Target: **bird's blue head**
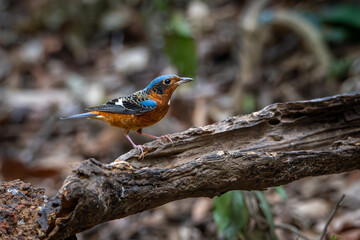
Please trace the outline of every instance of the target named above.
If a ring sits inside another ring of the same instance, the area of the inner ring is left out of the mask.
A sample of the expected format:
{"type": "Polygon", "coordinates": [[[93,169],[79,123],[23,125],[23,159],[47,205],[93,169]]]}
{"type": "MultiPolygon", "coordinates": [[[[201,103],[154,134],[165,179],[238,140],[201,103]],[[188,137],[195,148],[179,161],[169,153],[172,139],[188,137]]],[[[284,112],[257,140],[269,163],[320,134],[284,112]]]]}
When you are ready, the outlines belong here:
{"type": "Polygon", "coordinates": [[[151,83],[143,90],[146,91],[149,95],[152,91],[155,94],[161,95],[165,93],[166,94],[167,93],[172,94],[177,87],[183,83],[184,83],[194,80],[190,78],[180,77],[179,77],[175,75],[163,75],[158,77],[151,81],[151,83]]]}

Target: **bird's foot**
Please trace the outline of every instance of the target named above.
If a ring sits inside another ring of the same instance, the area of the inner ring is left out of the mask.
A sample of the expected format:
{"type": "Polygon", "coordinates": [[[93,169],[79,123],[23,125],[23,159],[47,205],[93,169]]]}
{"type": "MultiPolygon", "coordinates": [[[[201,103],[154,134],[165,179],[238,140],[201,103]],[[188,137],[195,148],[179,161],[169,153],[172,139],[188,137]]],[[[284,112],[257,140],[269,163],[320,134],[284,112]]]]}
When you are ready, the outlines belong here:
{"type": "Polygon", "coordinates": [[[137,134],[148,137],[155,139],[166,139],[170,141],[173,146],[173,142],[172,139],[171,139],[169,134],[164,135],[160,137],[159,137],[152,135],[144,133],[142,133],[142,129],[138,129],[140,130],[137,130],[137,134]]]}
{"type": "Polygon", "coordinates": [[[171,139],[169,134],[165,134],[167,135],[164,135],[160,137],[157,137],[161,139],[165,139],[169,140],[169,143],[170,141],[173,146],[173,142],[172,139],[171,139]]]}
{"type": "Polygon", "coordinates": [[[134,148],[140,150],[140,153],[138,158],[139,160],[142,159],[142,161],[149,150],[147,146],[146,148],[144,145],[134,145],[134,148]]]}

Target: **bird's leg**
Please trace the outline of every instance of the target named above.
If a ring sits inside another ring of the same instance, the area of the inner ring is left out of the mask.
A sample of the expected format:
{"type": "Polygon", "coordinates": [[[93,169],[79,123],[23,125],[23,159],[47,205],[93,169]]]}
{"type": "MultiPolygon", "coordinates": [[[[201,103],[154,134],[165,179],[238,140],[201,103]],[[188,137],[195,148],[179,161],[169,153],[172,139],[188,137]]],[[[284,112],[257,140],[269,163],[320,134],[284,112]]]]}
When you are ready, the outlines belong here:
{"type": "Polygon", "coordinates": [[[139,155],[139,159],[142,158],[143,160],[146,152],[147,152],[147,148],[143,145],[136,145],[132,140],[129,135],[129,130],[125,130],[124,134],[127,139],[129,140],[133,147],[133,148],[138,149],[140,150],[141,154],[139,155]],[[145,149],[145,154],[144,152],[145,149]]]}
{"type": "Polygon", "coordinates": [[[142,133],[142,129],[139,129],[135,132],[137,132],[137,134],[148,137],[155,139],[165,138],[168,139],[173,145],[173,142],[169,135],[167,134],[168,135],[164,135],[160,137],[159,137],[144,133],[142,133]]]}

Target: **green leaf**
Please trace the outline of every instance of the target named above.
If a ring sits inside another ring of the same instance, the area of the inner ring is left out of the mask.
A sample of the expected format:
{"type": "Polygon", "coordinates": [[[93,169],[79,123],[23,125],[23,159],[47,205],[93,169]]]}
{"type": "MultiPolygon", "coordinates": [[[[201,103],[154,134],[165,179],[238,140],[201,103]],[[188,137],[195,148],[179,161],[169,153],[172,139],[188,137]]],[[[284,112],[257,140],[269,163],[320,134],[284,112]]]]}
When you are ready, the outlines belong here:
{"type": "Polygon", "coordinates": [[[288,198],[285,190],[283,186],[279,186],[275,188],[276,191],[283,200],[288,200],[288,198]]]}
{"type": "Polygon", "coordinates": [[[154,0],[149,2],[150,3],[154,5],[156,10],[159,11],[168,11],[170,7],[170,4],[168,0],[154,0]]]}
{"type": "Polygon", "coordinates": [[[320,13],[320,17],[324,22],[331,23],[347,25],[347,26],[360,29],[360,9],[359,5],[347,4],[340,4],[330,8],[327,8],[320,13]]]}
{"type": "Polygon", "coordinates": [[[360,29],[360,8],[358,5],[348,4],[339,4],[332,7],[326,8],[319,13],[319,17],[323,24],[322,32],[326,40],[332,42],[337,43],[341,43],[347,41],[359,41],[359,36],[358,32],[360,29]]]}
{"type": "Polygon", "coordinates": [[[334,60],[331,64],[329,75],[330,77],[334,77],[338,78],[346,76],[354,60],[349,58],[344,58],[342,59],[334,60]]]}
{"type": "Polygon", "coordinates": [[[215,197],[214,210],[214,218],[216,225],[217,223],[219,233],[223,235],[227,239],[238,239],[238,236],[243,236],[246,240],[247,232],[247,228],[249,220],[249,213],[248,208],[244,199],[242,191],[232,191],[226,193],[220,197],[215,197]]]}
{"type": "Polygon", "coordinates": [[[215,223],[217,224],[219,233],[220,232],[224,232],[230,223],[230,192],[227,192],[220,197],[216,197],[215,199],[214,206],[214,212],[213,214],[215,223]]]}
{"type": "Polygon", "coordinates": [[[179,70],[180,74],[190,77],[194,77],[196,72],[197,65],[196,52],[196,45],[191,32],[191,27],[189,23],[183,16],[180,12],[175,12],[177,13],[172,14],[169,22],[166,27],[165,38],[165,52],[169,57],[172,64],[179,70]]]}
{"type": "Polygon", "coordinates": [[[247,206],[243,196],[243,192],[239,191],[232,191],[231,194],[232,205],[230,206],[232,207],[233,219],[234,223],[236,223],[238,230],[245,229],[248,219],[248,215],[249,215],[247,206]]]}
{"type": "Polygon", "coordinates": [[[350,39],[352,39],[352,34],[350,29],[342,27],[330,26],[332,27],[327,27],[322,30],[324,36],[327,41],[335,43],[341,43],[346,41],[350,39]]]}
{"type": "Polygon", "coordinates": [[[172,64],[177,67],[177,68],[181,74],[188,77],[194,77],[196,72],[197,65],[196,56],[196,48],[195,43],[193,38],[183,36],[175,34],[165,34],[165,51],[169,57],[172,64]]]}
{"type": "Polygon", "coordinates": [[[249,93],[244,93],[243,96],[243,112],[245,113],[249,113],[253,112],[256,108],[256,98],[253,94],[249,93]]]}
{"type": "Polygon", "coordinates": [[[170,21],[167,27],[168,31],[180,36],[192,38],[192,32],[190,24],[183,16],[181,12],[175,12],[171,17],[170,21]]]}
{"type": "Polygon", "coordinates": [[[275,228],[273,220],[273,216],[271,210],[271,209],[267,201],[263,192],[259,191],[254,191],[254,192],[260,203],[260,207],[268,223],[270,228],[270,232],[271,238],[273,240],[277,240],[277,238],[275,234],[275,228]]]}

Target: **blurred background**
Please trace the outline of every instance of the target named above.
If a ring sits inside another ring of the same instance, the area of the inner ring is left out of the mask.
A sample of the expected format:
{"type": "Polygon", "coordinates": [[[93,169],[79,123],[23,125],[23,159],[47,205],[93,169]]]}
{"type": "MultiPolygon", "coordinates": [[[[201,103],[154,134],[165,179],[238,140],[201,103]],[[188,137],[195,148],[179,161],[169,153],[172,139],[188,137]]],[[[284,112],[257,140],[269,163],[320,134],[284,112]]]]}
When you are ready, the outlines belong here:
{"type": "MultiPolygon", "coordinates": [[[[87,107],[97,105],[144,88],[156,76],[169,73],[195,78],[196,82],[181,86],[173,96],[171,110],[161,122],[143,131],[158,136],[216,122],[231,116],[253,112],[271,103],[309,99],[360,90],[360,5],[355,1],[291,1],[179,0],[156,0],[150,1],[132,0],[34,0],[30,1],[12,0],[0,0],[0,180],[20,179],[37,187],[44,187],[48,196],[56,194],[66,176],[85,159],[92,157],[107,164],[132,148],[123,135],[123,130],[111,127],[101,121],[87,120],[60,121],[59,117],[82,112],[87,107]]],[[[344,204],[330,225],[328,239],[360,239],[360,170],[350,173],[306,179],[264,192],[249,192],[233,191],[216,200],[204,198],[188,199],[170,203],[153,210],[103,224],[76,236],[80,239],[172,239],[315,239],[319,236],[332,209],[343,192],[347,194],[344,204]]],[[[150,140],[132,133],[134,141],[140,144],[150,140]]]]}

